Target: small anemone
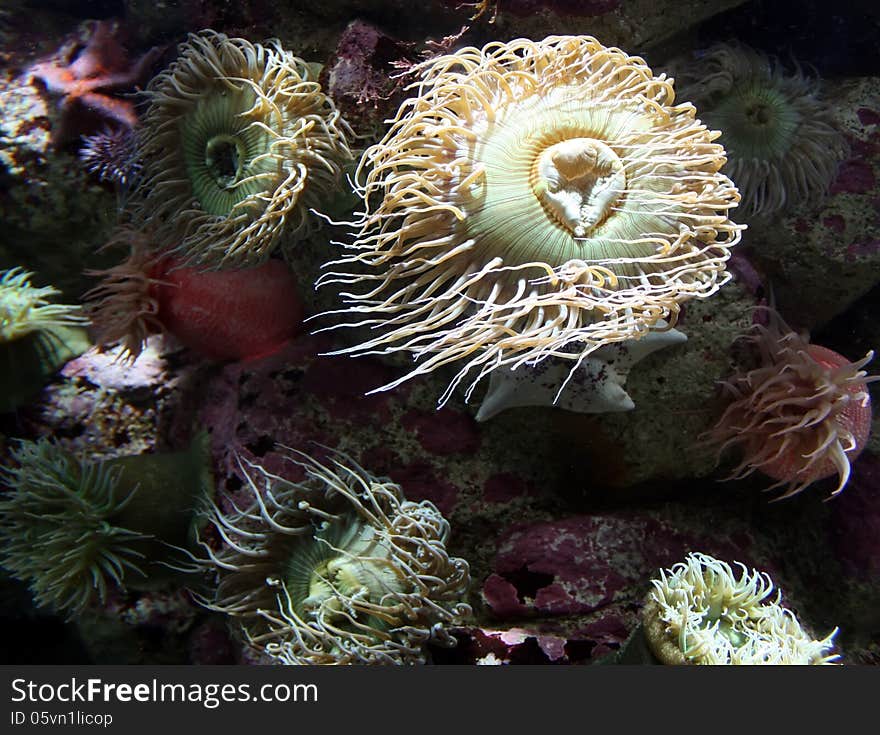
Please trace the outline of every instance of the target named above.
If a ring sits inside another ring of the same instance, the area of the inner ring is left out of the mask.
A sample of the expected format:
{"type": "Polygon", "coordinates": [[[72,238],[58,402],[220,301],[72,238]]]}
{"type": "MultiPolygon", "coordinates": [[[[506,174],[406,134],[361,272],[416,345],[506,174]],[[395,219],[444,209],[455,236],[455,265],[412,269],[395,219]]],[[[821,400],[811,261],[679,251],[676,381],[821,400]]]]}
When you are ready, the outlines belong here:
{"type": "Polygon", "coordinates": [[[17,267],[10,270],[0,271],[0,386],[0,413],[14,410],[29,401],[64,363],[89,348],[89,342],[84,327],[88,323],[79,306],[54,303],[49,299],[61,293],[52,286],[36,287],[30,284],[31,273],[17,267]]]}
{"type": "Polygon", "coordinates": [[[722,132],[721,140],[730,159],[725,171],[735,182],[742,195],[742,205],[746,214],[768,216],[788,206],[814,202],[826,193],[846,152],[845,140],[833,123],[830,106],[820,97],[820,80],[807,75],[798,65],[792,72],[786,71],[779,62],[743,45],[722,43],[712,47],[696,59],[676,69],[676,79],[682,92],[697,104],[705,121],[722,132]]]}
{"type": "Polygon", "coordinates": [[[333,455],[324,464],[291,449],[285,459],[303,468],[307,478],[301,483],[290,482],[252,463],[240,464],[251,497],[246,507],[227,514],[215,506],[211,519],[221,540],[218,548],[203,542],[209,558],[203,565],[216,572],[218,582],[215,595],[203,604],[237,618],[250,647],[285,664],[408,664],[425,662],[425,644],[455,645],[446,627],[471,613],[469,606],[461,601],[470,580],[467,562],[446,553],[449,524],[431,503],[406,501],[399,486],[371,475],[343,455],[333,455]]]}
{"type": "Polygon", "coordinates": [[[352,132],[315,79],[314,69],[273,41],[264,46],[208,30],[190,35],[175,63],[152,80],[146,92],[149,106],[143,120],[138,154],[143,166],[142,200],[134,206],[145,221],[158,224],[164,244],[190,261],[213,266],[255,263],[264,260],[278,243],[282,233],[295,233],[307,227],[311,210],[334,191],[342,166],[352,158],[347,141],[352,132]]]}
{"type": "Polygon", "coordinates": [[[643,609],[643,625],[646,638],[654,655],[664,664],[736,665],[829,664],[840,658],[833,651],[833,641],[837,628],[822,640],[816,640],[804,630],[793,613],[781,605],[781,591],[776,590],[770,576],[737,563],[741,570],[740,576],[726,563],[703,553],[691,553],[684,561],[660,572],[659,579],[652,580],[653,588],[643,609]]]}
{"type": "Polygon", "coordinates": [[[767,310],[769,317],[767,326],[756,324],[747,339],[756,349],[760,363],[756,368],[736,375],[722,384],[731,401],[705,440],[719,447],[719,455],[729,449],[739,449],[743,457],[728,479],[740,479],[758,471],[777,481],[767,489],[785,488],[779,499],[797,494],[818,480],[837,475],[837,486],[832,495],[840,494],[849,479],[852,464],[866,445],[870,434],[872,412],[867,383],[880,380],[880,376],[868,376],[863,369],[873,357],[873,351],[854,362],[824,347],[810,343],[805,337],[793,331],[774,310],[767,310]]]}
{"type": "Polygon", "coordinates": [[[12,269],[0,272],[0,342],[6,343],[35,332],[50,331],[54,329],[81,326],[87,323],[87,319],[81,314],[79,306],[53,303],[50,298],[61,293],[52,286],[36,287],[31,285],[30,280],[33,274],[21,268],[17,267],[12,269]]]}
{"type": "Polygon", "coordinates": [[[46,438],[35,442],[21,440],[12,448],[10,466],[2,468],[0,478],[10,491],[0,502],[0,562],[14,577],[28,583],[36,604],[75,617],[96,603],[104,603],[110,591],[143,581],[155,574],[154,560],[173,557],[169,544],[185,547],[194,536],[195,511],[210,492],[211,480],[207,462],[207,436],[201,434],[188,452],[131,456],[96,463],[75,456],[46,438]]]}
{"type": "Polygon", "coordinates": [[[740,199],[735,186],[720,170],[727,159],[714,134],[698,121],[692,104],[676,104],[672,80],[654,75],[644,61],[588,37],[561,36],[468,48],[416,65],[416,94],[403,103],[384,138],[365,152],[357,173],[365,208],[348,251],[319,282],[342,285],[346,326],[371,328],[362,344],[342,351],[352,354],[408,352],[419,365],[394,384],[456,362],[459,371],[439,402],[443,404],[466,375],[472,378],[467,396],[482,377],[503,366],[533,365],[554,356],[576,367],[601,346],[642,338],[663,321],[673,327],[684,300],[711,297],[729,278],[724,265],[742,230],[727,215],[740,199]]]}

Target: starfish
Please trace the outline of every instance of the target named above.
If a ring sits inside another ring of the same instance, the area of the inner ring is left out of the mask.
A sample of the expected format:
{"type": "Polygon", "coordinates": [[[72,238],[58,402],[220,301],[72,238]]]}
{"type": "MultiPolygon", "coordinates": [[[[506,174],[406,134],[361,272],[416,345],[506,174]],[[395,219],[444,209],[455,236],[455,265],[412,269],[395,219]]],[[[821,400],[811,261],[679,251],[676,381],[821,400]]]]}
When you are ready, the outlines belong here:
{"type": "Polygon", "coordinates": [[[623,388],[631,367],[650,354],[667,346],[686,342],[687,336],[662,321],[643,338],[603,346],[593,352],[572,369],[570,360],[548,358],[535,365],[516,368],[502,367],[491,372],[489,387],[476,416],[477,421],[483,422],[509,408],[521,406],[553,406],[579,413],[601,413],[633,410],[635,404],[623,388]]]}
{"type": "Polygon", "coordinates": [[[61,117],[60,130],[55,136],[57,140],[69,123],[77,105],[83,105],[103,117],[130,129],[138,123],[133,103],[109,94],[135,86],[144,78],[162,51],[160,47],[153,47],[132,63],[117,37],[118,27],[116,22],[98,21],[87,27],[88,37],[83,46],[83,37],[70,39],[52,56],[31,66],[29,73],[43,82],[50,93],[63,95],[60,103],[61,117]]]}

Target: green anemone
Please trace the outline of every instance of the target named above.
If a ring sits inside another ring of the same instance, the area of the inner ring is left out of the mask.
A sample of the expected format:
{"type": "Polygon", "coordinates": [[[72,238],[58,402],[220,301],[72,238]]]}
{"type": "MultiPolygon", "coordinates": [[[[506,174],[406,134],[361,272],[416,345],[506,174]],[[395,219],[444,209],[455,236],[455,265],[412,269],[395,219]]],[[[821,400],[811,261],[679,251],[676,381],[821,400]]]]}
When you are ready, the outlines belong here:
{"type": "Polygon", "coordinates": [[[735,90],[712,111],[712,121],[722,129],[722,139],[731,158],[767,160],[782,160],[794,143],[798,128],[802,121],[801,112],[788,102],[782,91],[753,82],[735,90]]]}
{"type": "Polygon", "coordinates": [[[173,64],[150,83],[146,93],[150,104],[143,119],[139,147],[144,172],[134,212],[156,229],[159,247],[175,249],[191,262],[213,266],[239,266],[264,261],[281,240],[282,235],[303,232],[312,224],[311,210],[322,207],[340,177],[342,167],[353,158],[346,142],[352,131],[315,80],[315,68],[283,49],[276,40],[263,46],[208,30],[190,36],[173,64]]]}
{"type": "Polygon", "coordinates": [[[703,122],[722,131],[721,140],[730,158],[724,172],[734,180],[742,195],[742,204],[747,214],[767,216],[790,206],[814,203],[826,192],[846,151],[844,138],[834,125],[830,106],[821,97],[819,80],[804,74],[799,66],[789,73],[771,58],[740,44],[717,44],[692,62],[674,64],[676,80],[682,92],[697,105],[703,122]]]}
{"type": "Polygon", "coordinates": [[[650,650],[659,662],[672,665],[733,665],[828,664],[840,658],[832,651],[836,629],[824,639],[817,640],[805,630],[792,612],[781,605],[781,595],[767,574],[751,570],[739,562],[739,573],[727,563],[702,553],[691,553],[685,560],[658,574],[642,611],[644,637],[650,650]]]}
{"type": "Polygon", "coordinates": [[[69,453],[53,440],[20,441],[12,449],[10,465],[0,477],[10,492],[0,501],[0,563],[16,578],[28,583],[37,605],[74,617],[96,603],[105,601],[111,590],[147,586],[167,576],[167,569],[157,564],[175,558],[173,547],[186,547],[195,537],[198,512],[211,492],[207,437],[201,434],[187,452],[131,456],[95,463],[69,453]]]}
{"type": "Polygon", "coordinates": [[[215,91],[201,99],[192,111],[182,117],[180,123],[180,136],[186,168],[194,195],[206,212],[219,216],[227,215],[248,198],[259,194],[265,186],[264,182],[276,179],[280,173],[278,161],[272,154],[272,136],[262,128],[254,126],[243,116],[255,103],[255,95],[251,89],[231,90],[217,84],[215,91]]]}
{"type": "Polygon", "coordinates": [[[730,278],[724,266],[743,229],[728,217],[740,198],[735,186],[720,170],[726,161],[724,150],[688,103],[677,103],[674,85],[665,75],[656,76],[643,60],[586,36],[552,36],[540,41],[524,39],[461,49],[426,61],[414,68],[416,94],[403,102],[384,137],[364,152],[356,176],[363,205],[355,222],[355,239],[317,282],[339,290],[341,304],[330,327],[357,328],[360,343],[339,351],[354,355],[405,353],[417,364],[383,390],[413,377],[453,365],[458,370],[438,403],[444,404],[461,384],[467,397],[495,369],[528,369],[547,359],[564,360],[574,372],[590,354],[606,345],[641,339],[653,331],[673,326],[685,300],[710,297],[730,278]]]}
{"type": "Polygon", "coordinates": [[[32,398],[63,364],[89,347],[89,341],[83,328],[88,322],[78,305],[59,304],[52,301],[60,292],[52,286],[36,287],[30,283],[33,274],[20,268],[0,272],[0,387],[0,412],[12,411],[32,398]]]}
{"type": "Polygon", "coordinates": [[[61,293],[53,287],[35,287],[29,282],[33,275],[20,267],[0,272],[0,343],[7,343],[30,333],[64,327],[82,326],[88,321],[81,315],[79,306],[54,303],[49,299],[61,293]]]}

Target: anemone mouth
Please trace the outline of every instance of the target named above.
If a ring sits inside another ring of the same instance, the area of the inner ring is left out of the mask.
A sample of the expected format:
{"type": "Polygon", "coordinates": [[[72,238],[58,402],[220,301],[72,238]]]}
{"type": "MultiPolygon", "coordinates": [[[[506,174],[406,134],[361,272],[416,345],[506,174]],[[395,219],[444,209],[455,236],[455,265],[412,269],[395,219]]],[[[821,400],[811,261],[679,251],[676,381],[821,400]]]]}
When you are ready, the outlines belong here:
{"type": "Polygon", "coordinates": [[[283,172],[281,159],[273,150],[272,136],[248,115],[257,98],[250,88],[228,88],[218,87],[195,104],[194,108],[180,119],[181,148],[193,195],[205,212],[217,216],[230,216],[238,206],[261,193],[279,185],[283,172]]]}
{"type": "Polygon", "coordinates": [[[340,285],[349,326],[371,326],[370,337],[343,352],[353,354],[409,352],[420,365],[390,386],[454,362],[461,368],[439,402],[444,404],[456,386],[469,375],[468,395],[492,369],[535,363],[552,355],[577,363],[602,345],[642,337],[662,319],[674,326],[682,301],[710,296],[728,280],[724,264],[742,229],[727,217],[740,198],[734,184],[719,171],[726,159],[715,134],[697,121],[691,104],[676,104],[672,81],[652,73],[642,60],[587,37],[551,37],[541,42],[522,40],[467,49],[421,64],[416,97],[404,102],[384,139],[364,152],[357,177],[366,208],[348,251],[318,283],[340,285]]]}
{"type": "Polygon", "coordinates": [[[721,140],[729,152],[730,162],[725,170],[741,190],[745,212],[752,215],[770,215],[786,207],[815,203],[826,193],[847,150],[845,139],[835,125],[829,103],[822,98],[820,80],[805,74],[799,66],[788,72],[775,60],[741,44],[721,43],[709,48],[696,62],[676,64],[675,75],[681,91],[697,104],[706,123],[723,130],[721,140]]]}
{"type": "Polygon", "coordinates": [[[623,164],[615,152],[602,141],[591,138],[567,138],[544,149],[535,161],[532,188],[535,195],[549,213],[576,238],[584,238],[605,221],[622,198],[626,185],[626,177],[623,164]]]}
{"type": "Polygon", "coordinates": [[[732,158],[778,161],[785,159],[794,144],[798,129],[803,120],[801,112],[788,102],[785,95],[771,86],[754,83],[737,90],[717,106],[713,111],[714,122],[723,130],[722,139],[732,158]]]}
{"type": "Polygon", "coordinates": [[[265,46],[204,30],[180,46],[180,58],[151,82],[146,92],[150,103],[144,118],[138,153],[143,165],[142,194],[134,209],[154,229],[163,247],[176,249],[188,261],[213,266],[255,265],[268,257],[284,233],[306,232],[313,224],[309,211],[320,207],[337,182],[343,164],[352,159],[347,140],[352,132],[315,79],[310,66],[274,41],[265,46]]]}
{"type": "Polygon", "coordinates": [[[290,616],[322,625],[332,625],[356,634],[357,628],[346,616],[351,607],[350,600],[358,600],[358,605],[373,606],[378,614],[365,615],[360,624],[380,632],[404,621],[396,616],[394,605],[385,606],[387,598],[406,593],[406,584],[394,571],[394,548],[384,536],[353,514],[345,514],[334,523],[320,529],[287,552],[289,562],[284,577],[290,608],[290,616]]]}

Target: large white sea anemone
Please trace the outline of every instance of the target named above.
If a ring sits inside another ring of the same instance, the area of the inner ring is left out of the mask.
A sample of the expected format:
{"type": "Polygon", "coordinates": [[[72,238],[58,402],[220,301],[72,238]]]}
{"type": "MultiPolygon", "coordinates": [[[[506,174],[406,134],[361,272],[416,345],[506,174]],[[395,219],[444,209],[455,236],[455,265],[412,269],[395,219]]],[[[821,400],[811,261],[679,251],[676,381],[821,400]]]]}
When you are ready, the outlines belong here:
{"type": "Polygon", "coordinates": [[[364,153],[357,175],[365,208],[347,252],[318,283],[340,285],[347,324],[370,328],[362,343],[343,351],[353,354],[408,352],[418,364],[401,381],[453,363],[458,371],[440,402],[468,375],[472,384],[500,366],[530,365],[553,356],[570,361],[573,368],[602,345],[641,338],[660,324],[674,326],[682,301],[711,296],[728,278],[724,264],[742,229],[727,216],[740,199],[734,185],[720,170],[726,159],[717,137],[697,120],[692,104],[676,104],[672,80],[654,75],[644,61],[588,37],[561,36],[468,48],[426,62],[415,69],[420,77],[383,139],[364,153]]]}

